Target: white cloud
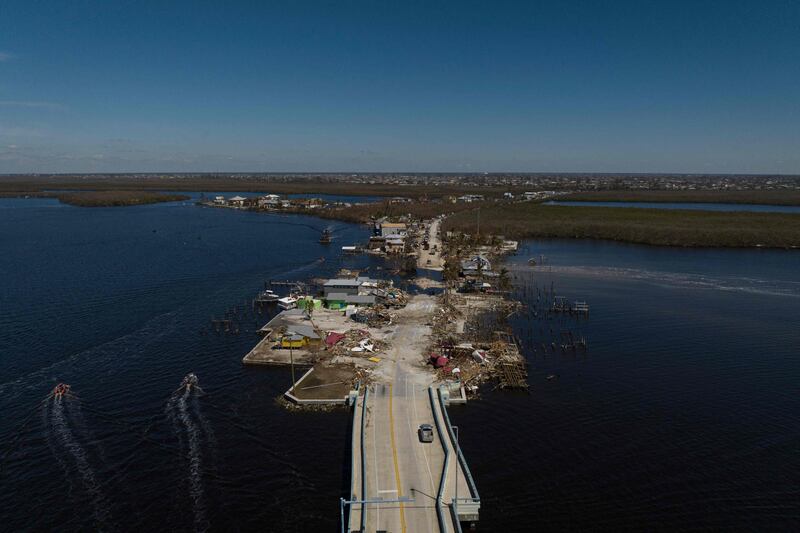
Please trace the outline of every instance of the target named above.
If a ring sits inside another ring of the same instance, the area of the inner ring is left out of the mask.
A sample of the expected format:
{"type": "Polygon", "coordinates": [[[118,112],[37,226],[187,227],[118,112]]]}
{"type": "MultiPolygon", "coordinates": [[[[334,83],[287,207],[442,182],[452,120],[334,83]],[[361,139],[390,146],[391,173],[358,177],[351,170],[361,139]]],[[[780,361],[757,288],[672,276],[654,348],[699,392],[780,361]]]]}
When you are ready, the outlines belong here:
{"type": "Polygon", "coordinates": [[[6,62],[14,58],[14,55],[10,53],[6,52],[0,51],[0,62],[6,62]]]}

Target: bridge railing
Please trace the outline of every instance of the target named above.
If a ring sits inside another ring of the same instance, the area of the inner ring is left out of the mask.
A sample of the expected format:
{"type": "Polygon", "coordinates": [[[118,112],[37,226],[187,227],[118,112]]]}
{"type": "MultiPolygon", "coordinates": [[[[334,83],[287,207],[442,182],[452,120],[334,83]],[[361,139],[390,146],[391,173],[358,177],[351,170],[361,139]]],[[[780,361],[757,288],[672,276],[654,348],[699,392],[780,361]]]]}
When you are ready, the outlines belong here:
{"type": "MultiPolygon", "coordinates": [[[[446,522],[443,510],[443,503],[442,501],[447,477],[446,475],[450,460],[450,454],[449,447],[444,447],[445,455],[445,459],[441,477],[439,490],[436,499],[437,516],[439,524],[440,531],[444,532],[447,531],[446,522]]],[[[440,441],[444,443],[445,435],[439,422],[439,417],[436,416],[436,402],[434,395],[433,387],[429,387],[428,392],[435,423],[440,441]]]]}
{"type": "MultiPolygon", "coordinates": [[[[457,459],[463,471],[470,493],[470,497],[458,498],[453,500],[453,509],[455,516],[455,520],[458,524],[459,518],[458,507],[460,503],[464,512],[477,515],[480,507],[480,497],[472,475],[454,432],[440,388],[437,386],[437,395],[449,437],[454,449],[456,450],[457,459]]],[[[457,528],[460,530],[460,523],[457,528]]]]}
{"type": "MultiPolygon", "coordinates": [[[[352,425],[353,433],[351,440],[351,469],[350,492],[347,500],[341,498],[342,508],[342,532],[346,529],[347,533],[351,533],[352,529],[352,508],[354,502],[366,500],[366,480],[365,476],[366,468],[366,458],[364,450],[364,434],[365,424],[366,402],[369,388],[365,387],[362,403],[361,416],[361,421],[357,420],[358,410],[358,399],[357,395],[354,405],[352,425]],[[357,459],[361,462],[361,474],[360,478],[361,486],[361,494],[359,499],[354,493],[355,472],[357,459]],[[360,458],[352,457],[355,446],[355,431],[360,423],[360,458]],[[345,503],[348,509],[346,517],[346,522],[343,510],[345,503]]],[[[364,506],[362,503],[359,531],[363,531],[365,526],[365,519],[364,506]]],[[[356,391],[360,390],[360,383],[356,383],[356,391]]]]}

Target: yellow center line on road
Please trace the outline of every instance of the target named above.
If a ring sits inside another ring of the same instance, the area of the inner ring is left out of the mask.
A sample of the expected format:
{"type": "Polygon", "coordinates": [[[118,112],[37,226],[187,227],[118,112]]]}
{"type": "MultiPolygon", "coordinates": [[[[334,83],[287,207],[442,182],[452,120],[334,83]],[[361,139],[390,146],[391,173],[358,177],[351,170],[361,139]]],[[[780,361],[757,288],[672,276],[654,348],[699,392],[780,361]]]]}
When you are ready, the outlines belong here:
{"type": "MultiPolygon", "coordinates": [[[[400,475],[395,438],[395,429],[393,416],[392,389],[391,383],[389,386],[389,408],[390,428],[391,442],[393,453],[394,466],[396,483],[398,495],[400,499],[401,489],[400,475]]],[[[406,523],[404,513],[404,504],[400,501],[400,512],[401,526],[403,533],[406,533],[406,523]]]]}

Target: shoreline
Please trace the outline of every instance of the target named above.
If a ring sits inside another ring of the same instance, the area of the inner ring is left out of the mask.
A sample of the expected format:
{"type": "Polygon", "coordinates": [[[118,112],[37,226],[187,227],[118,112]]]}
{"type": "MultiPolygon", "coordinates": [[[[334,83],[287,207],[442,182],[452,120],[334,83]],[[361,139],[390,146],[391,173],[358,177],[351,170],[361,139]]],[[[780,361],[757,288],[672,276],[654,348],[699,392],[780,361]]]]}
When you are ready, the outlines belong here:
{"type": "MultiPolygon", "coordinates": [[[[478,232],[477,219],[480,210],[482,233],[501,235],[513,239],[583,239],[662,247],[685,248],[800,250],[800,214],[730,211],[713,211],[627,207],[571,206],[545,206],[535,202],[487,201],[476,203],[448,203],[439,201],[398,204],[374,202],[355,205],[347,208],[333,207],[314,209],[270,209],[244,208],[250,211],[277,214],[299,214],[352,223],[369,224],[372,217],[409,215],[421,219],[428,219],[441,215],[448,215],[444,230],[473,234],[478,232]]],[[[54,192],[0,192],[0,197],[54,198],[64,203],[86,207],[138,205],[187,199],[184,195],[126,191],[92,194],[111,197],[123,196],[164,198],[142,201],[123,200],[82,203],[65,201],[63,197],[89,195],[89,191],[65,194],[54,192]]]]}

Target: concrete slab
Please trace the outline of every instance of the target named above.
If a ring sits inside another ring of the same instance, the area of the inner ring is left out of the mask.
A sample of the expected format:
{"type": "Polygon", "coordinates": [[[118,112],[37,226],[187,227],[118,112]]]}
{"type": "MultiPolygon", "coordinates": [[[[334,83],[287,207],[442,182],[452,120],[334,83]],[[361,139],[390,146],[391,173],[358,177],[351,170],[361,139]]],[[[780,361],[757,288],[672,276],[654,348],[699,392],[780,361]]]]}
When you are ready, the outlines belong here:
{"type": "Polygon", "coordinates": [[[304,349],[273,349],[273,345],[278,343],[268,338],[263,338],[243,359],[243,364],[262,365],[289,365],[293,358],[294,364],[306,365],[313,364],[316,358],[316,354],[304,349]]]}

